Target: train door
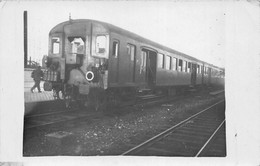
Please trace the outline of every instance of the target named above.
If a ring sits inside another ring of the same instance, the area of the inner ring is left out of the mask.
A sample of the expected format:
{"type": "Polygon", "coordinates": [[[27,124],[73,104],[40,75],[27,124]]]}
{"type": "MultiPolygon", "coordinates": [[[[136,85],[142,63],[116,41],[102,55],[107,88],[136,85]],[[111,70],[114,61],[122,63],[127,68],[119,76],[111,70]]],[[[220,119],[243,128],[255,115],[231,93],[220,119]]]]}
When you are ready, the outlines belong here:
{"type": "Polygon", "coordinates": [[[191,69],[191,85],[194,86],[196,85],[197,71],[197,64],[193,64],[192,62],[191,66],[192,64],[191,69]]]}
{"type": "Polygon", "coordinates": [[[110,55],[109,62],[109,72],[110,70],[109,77],[109,82],[113,83],[117,83],[118,82],[119,72],[119,60],[120,56],[119,51],[119,40],[113,39],[112,42],[111,47],[113,48],[109,49],[113,51],[112,52],[110,55]]]}
{"type": "Polygon", "coordinates": [[[201,67],[202,79],[202,84],[206,83],[205,82],[204,79],[205,73],[204,69],[205,71],[204,63],[201,67]]]}
{"type": "Polygon", "coordinates": [[[135,71],[136,55],[136,49],[135,45],[131,44],[127,44],[127,53],[130,60],[129,63],[129,77],[128,75],[129,82],[135,82],[135,71]]]}
{"type": "Polygon", "coordinates": [[[155,86],[156,80],[156,65],[157,53],[154,51],[153,51],[146,49],[142,49],[143,55],[147,57],[143,58],[146,59],[145,80],[148,87],[149,88],[151,88],[155,86]]]}
{"type": "Polygon", "coordinates": [[[211,84],[211,68],[208,68],[208,84],[211,84]]]}

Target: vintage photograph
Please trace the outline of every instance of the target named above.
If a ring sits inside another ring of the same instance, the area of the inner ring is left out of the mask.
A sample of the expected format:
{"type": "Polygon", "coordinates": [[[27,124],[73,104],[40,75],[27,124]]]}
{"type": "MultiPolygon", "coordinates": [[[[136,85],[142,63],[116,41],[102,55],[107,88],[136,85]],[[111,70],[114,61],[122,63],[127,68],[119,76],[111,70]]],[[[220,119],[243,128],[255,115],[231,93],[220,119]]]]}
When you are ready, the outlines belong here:
{"type": "Polygon", "coordinates": [[[34,6],[23,11],[24,33],[24,92],[25,102],[23,152],[23,156],[89,156],[102,155],[106,156],[117,155],[144,156],[171,156],[204,157],[208,156],[221,157],[226,157],[225,112],[225,11],[223,2],[217,4],[188,2],[182,3],[153,1],[149,2],[128,2],[99,2],[75,3],[76,7],[71,10],[62,9],[48,12],[39,12],[37,3],[34,11],[34,6]]]}
{"type": "Polygon", "coordinates": [[[119,0],[101,1],[94,0],[86,1],[0,1],[0,139],[0,164],[13,165],[17,163],[25,166],[58,165],[180,165],[224,165],[259,165],[260,87],[260,52],[259,45],[260,37],[259,0],[237,1],[189,1],[152,0],[134,1],[119,0]]]}

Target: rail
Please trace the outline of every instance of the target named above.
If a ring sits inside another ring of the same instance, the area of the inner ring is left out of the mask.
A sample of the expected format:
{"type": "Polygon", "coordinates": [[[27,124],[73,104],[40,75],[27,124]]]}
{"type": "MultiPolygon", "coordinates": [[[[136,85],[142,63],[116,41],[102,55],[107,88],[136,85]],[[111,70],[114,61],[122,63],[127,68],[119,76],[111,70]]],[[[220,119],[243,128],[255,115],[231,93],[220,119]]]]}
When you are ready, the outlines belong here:
{"type": "Polygon", "coordinates": [[[226,100],[222,100],[205,109],[193,115],[186,119],[171,127],[162,132],[155,136],[134,147],[127,151],[121,154],[121,155],[125,155],[130,154],[130,153],[135,151],[145,146],[150,143],[163,137],[164,136],[165,136],[169,133],[170,133],[175,129],[189,121],[194,118],[206,111],[209,110],[215,106],[219,104],[224,102],[226,100]]]}

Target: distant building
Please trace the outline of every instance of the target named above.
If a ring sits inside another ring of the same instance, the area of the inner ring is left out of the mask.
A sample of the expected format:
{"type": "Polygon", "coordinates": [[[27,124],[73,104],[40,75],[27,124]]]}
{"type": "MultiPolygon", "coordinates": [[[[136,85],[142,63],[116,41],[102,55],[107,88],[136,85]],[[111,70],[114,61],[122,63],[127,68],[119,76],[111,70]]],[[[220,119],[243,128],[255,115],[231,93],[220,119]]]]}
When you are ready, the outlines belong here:
{"type": "Polygon", "coordinates": [[[39,63],[33,60],[31,60],[31,56],[27,62],[27,64],[26,68],[35,68],[39,65],[41,65],[39,63]]]}

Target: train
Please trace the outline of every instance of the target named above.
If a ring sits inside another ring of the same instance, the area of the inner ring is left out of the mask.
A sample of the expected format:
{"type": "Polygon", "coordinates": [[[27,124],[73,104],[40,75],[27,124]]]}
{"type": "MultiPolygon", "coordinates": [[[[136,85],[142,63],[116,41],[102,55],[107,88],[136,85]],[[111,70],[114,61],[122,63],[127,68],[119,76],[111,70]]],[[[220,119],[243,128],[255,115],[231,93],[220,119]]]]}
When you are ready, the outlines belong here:
{"type": "Polygon", "coordinates": [[[225,73],[225,69],[208,63],[165,46],[118,27],[111,24],[95,20],[85,19],[79,19],[73,20],[71,19],[54,26],[49,33],[49,38],[48,55],[46,59],[46,65],[47,69],[44,73],[44,91],[53,91],[55,98],[64,100],[65,105],[69,108],[75,101],[86,106],[93,105],[96,109],[102,105],[106,106],[111,105],[115,106],[124,101],[135,99],[142,95],[149,93],[156,94],[165,94],[171,96],[177,95],[185,89],[192,87],[198,87],[211,85],[218,86],[224,86],[225,73]]]}

